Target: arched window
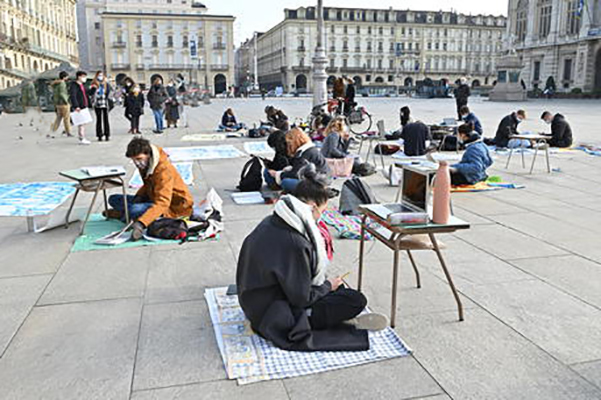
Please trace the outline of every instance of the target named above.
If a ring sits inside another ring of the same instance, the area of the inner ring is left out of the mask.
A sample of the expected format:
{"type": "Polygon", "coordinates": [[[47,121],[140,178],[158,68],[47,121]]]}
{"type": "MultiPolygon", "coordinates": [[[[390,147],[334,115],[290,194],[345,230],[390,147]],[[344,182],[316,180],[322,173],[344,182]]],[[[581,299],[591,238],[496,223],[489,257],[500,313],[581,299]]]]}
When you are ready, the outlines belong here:
{"type": "Polygon", "coordinates": [[[528,0],[520,0],[517,8],[516,19],[515,34],[517,42],[522,42],[526,39],[527,28],[528,0]]]}
{"type": "Polygon", "coordinates": [[[539,38],[546,38],[550,31],[552,12],[552,0],[539,0],[538,7],[538,32],[539,38]]]}

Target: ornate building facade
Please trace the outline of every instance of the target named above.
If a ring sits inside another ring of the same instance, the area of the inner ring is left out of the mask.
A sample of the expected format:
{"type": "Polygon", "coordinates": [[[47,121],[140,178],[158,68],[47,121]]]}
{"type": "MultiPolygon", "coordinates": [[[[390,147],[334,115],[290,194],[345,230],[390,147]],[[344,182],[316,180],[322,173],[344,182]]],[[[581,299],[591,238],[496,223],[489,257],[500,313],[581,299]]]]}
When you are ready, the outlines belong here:
{"type": "Polygon", "coordinates": [[[85,20],[86,34],[80,24],[80,31],[82,39],[81,52],[84,65],[90,70],[104,70],[108,74],[115,77],[120,74],[124,74],[143,84],[148,85],[153,74],[161,74],[165,80],[181,74],[190,82],[195,82],[216,94],[225,92],[234,82],[233,24],[234,16],[209,15],[205,6],[199,2],[186,0],[159,0],[151,1],[133,0],[125,4],[113,0],[102,0],[98,1],[86,0],[79,7],[79,21],[85,20]]]}
{"type": "MultiPolygon", "coordinates": [[[[469,16],[452,12],[436,12],[384,9],[325,8],[324,12],[330,81],[337,75],[346,75],[354,78],[359,85],[375,93],[394,90],[400,86],[410,87],[420,80],[428,79],[453,82],[462,76],[467,76],[474,86],[492,84],[495,73],[495,62],[502,49],[503,42],[502,38],[506,28],[506,18],[502,16],[469,16]]],[[[258,67],[261,86],[269,89],[276,86],[283,86],[286,91],[311,91],[312,74],[311,61],[314,52],[316,35],[316,16],[314,7],[293,9],[286,9],[283,21],[258,38],[258,67]]]]}
{"type": "Polygon", "coordinates": [[[523,67],[521,76],[529,89],[544,89],[549,76],[553,78],[559,92],[569,92],[575,89],[587,92],[601,92],[601,0],[509,0],[509,23],[507,27],[507,48],[516,51],[520,57],[523,67]]]}
{"type": "Polygon", "coordinates": [[[76,19],[76,0],[0,0],[0,89],[13,86],[44,71],[52,69],[65,62],[75,65],[79,64],[77,42],[76,19]]]}

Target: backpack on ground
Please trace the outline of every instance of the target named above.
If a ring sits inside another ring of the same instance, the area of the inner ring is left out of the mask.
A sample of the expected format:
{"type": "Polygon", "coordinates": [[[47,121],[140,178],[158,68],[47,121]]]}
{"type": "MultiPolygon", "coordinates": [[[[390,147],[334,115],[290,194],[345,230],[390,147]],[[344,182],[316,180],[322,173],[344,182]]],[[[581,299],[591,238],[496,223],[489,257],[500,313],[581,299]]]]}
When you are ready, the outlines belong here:
{"type": "Polygon", "coordinates": [[[262,174],[263,170],[263,165],[262,161],[259,157],[253,156],[244,166],[241,175],[239,184],[236,188],[242,192],[246,192],[259,191],[263,184],[263,178],[262,174]]]}
{"type": "Polygon", "coordinates": [[[155,238],[171,240],[185,240],[188,235],[188,226],[184,220],[171,218],[159,218],[153,222],[148,226],[146,234],[151,237],[155,238]]]}
{"type": "Polygon", "coordinates": [[[366,204],[375,204],[377,201],[370,187],[359,178],[353,178],[346,181],[342,188],[339,205],[339,211],[344,215],[358,215],[358,206],[366,204]]]}
{"type": "Polygon", "coordinates": [[[377,172],[375,166],[369,163],[361,163],[353,167],[353,173],[361,177],[364,177],[372,175],[377,172]]]}
{"type": "Polygon", "coordinates": [[[267,136],[268,132],[266,129],[258,128],[253,128],[248,131],[248,136],[251,138],[262,138],[266,136],[267,136]]]}

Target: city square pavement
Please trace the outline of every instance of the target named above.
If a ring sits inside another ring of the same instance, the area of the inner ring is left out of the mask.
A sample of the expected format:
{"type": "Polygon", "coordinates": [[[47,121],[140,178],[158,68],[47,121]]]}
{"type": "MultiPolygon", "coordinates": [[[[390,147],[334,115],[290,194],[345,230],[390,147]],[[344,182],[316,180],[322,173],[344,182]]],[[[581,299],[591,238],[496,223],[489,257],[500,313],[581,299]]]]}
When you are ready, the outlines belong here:
{"type": "MultiPolygon", "coordinates": [[[[504,167],[505,156],[497,156],[490,174],[502,176],[506,181],[524,185],[526,189],[452,195],[455,214],[471,223],[471,230],[441,237],[447,247],[445,254],[465,308],[465,322],[458,322],[455,302],[433,253],[415,254],[422,273],[423,289],[415,289],[413,273],[406,257],[402,257],[396,330],[414,352],[412,356],[322,374],[242,386],[227,380],[203,296],[204,289],[234,283],[237,255],[244,238],[273,207],[268,205],[236,206],[230,197],[246,159],[195,162],[193,196],[199,202],[213,186],[224,200],[225,230],[219,240],[211,242],[71,253],[70,249],[79,232],[79,223],[40,234],[27,233],[24,218],[0,218],[0,399],[354,399],[601,399],[601,189],[601,159],[576,151],[551,155],[553,174],[546,174],[542,156],[531,176],[516,157],[508,171],[504,167]]],[[[61,180],[58,171],[91,165],[126,165],[130,173],[134,167],[123,158],[130,135],[121,107],[112,111],[112,141],[79,146],[74,138],[46,137],[52,114],[45,114],[42,129],[17,126],[23,115],[0,115],[1,183],[61,180]]],[[[486,136],[492,135],[500,118],[522,105],[530,115],[522,130],[544,130],[538,118],[544,109],[565,114],[572,126],[577,142],[601,143],[601,102],[541,100],[522,104],[489,102],[472,98],[471,107],[482,119],[486,136]]],[[[190,129],[168,130],[162,137],[151,134],[152,116],[148,109],[141,123],[147,137],[160,146],[191,146],[180,139],[184,134],[209,132],[217,125],[225,107],[234,107],[239,119],[250,125],[260,119],[267,103],[283,108],[292,118],[307,116],[310,98],[289,99],[219,99],[189,111],[190,129]]],[[[454,115],[454,100],[400,99],[359,99],[376,118],[385,120],[388,129],[398,126],[398,108],[410,104],[415,118],[433,123],[454,115]]],[[[389,313],[393,254],[381,244],[368,244],[364,289],[373,310],[389,313]]],[[[358,242],[337,240],[331,275],[353,270],[348,282],[356,283],[358,242]]],[[[392,201],[396,192],[379,173],[366,179],[380,201],[392,201]]],[[[242,138],[226,140],[242,150],[242,138]]],[[[77,205],[86,207],[90,197],[81,197],[77,205]]],[[[88,126],[89,139],[94,139],[93,126],[88,126]]]]}

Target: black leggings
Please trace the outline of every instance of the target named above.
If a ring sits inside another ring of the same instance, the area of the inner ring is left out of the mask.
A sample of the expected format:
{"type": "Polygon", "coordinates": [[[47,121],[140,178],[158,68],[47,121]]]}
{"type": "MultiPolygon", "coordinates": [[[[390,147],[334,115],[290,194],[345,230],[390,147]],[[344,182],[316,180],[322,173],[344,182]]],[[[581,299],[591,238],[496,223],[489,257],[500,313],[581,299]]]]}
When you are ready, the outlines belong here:
{"type": "Polygon", "coordinates": [[[312,329],[317,330],[322,330],[338,326],[342,323],[351,319],[360,314],[367,305],[367,301],[364,295],[356,290],[341,287],[337,290],[329,293],[313,304],[310,322],[312,329]]]}
{"type": "Polygon", "coordinates": [[[134,131],[139,131],[139,127],[140,115],[130,115],[129,117],[131,124],[131,130],[134,131]]]}
{"type": "Polygon", "coordinates": [[[98,138],[102,138],[102,135],[109,139],[110,135],[109,115],[108,108],[95,108],[96,118],[97,116],[96,125],[96,135],[98,138]]]}

